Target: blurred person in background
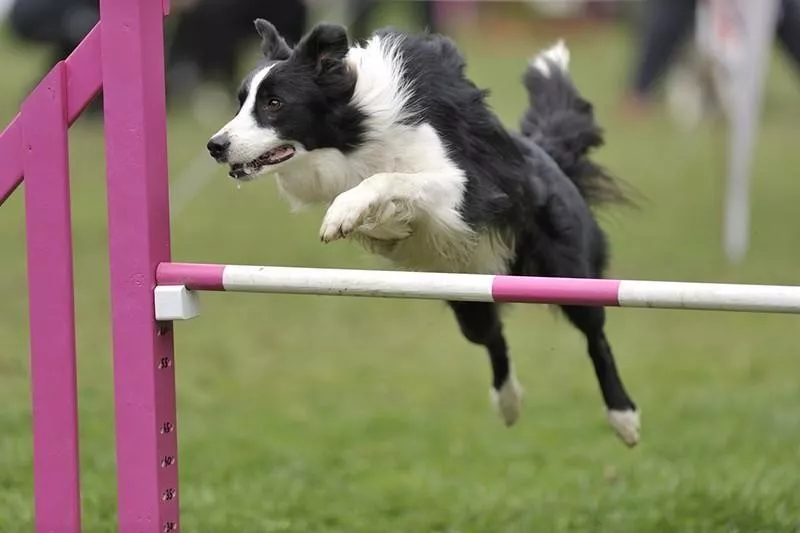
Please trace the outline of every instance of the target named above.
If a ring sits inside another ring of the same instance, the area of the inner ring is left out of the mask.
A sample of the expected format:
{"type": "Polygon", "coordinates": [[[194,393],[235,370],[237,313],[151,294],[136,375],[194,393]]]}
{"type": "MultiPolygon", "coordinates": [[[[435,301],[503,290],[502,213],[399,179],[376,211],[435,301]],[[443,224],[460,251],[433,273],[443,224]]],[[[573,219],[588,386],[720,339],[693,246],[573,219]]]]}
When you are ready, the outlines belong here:
{"type": "MultiPolygon", "coordinates": [[[[649,108],[653,99],[653,94],[663,76],[677,56],[678,50],[694,29],[698,2],[708,0],[645,0],[644,12],[639,29],[639,40],[632,75],[626,96],[626,105],[629,111],[640,112],[649,108]]],[[[776,30],[778,40],[800,73],[800,0],[781,0],[781,10],[776,30]]]]}
{"type": "Polygon", "coordinates": [[[196,7],[181,14],[168,41],[167,60],[171,70],[168,79],[171,96],[188,95],[202,81],[214,81],[226,95],[236,95],[239,81],[239,61],[243,52],[254,43],[254,19],[266,18],[280,31],[290,46],[297,43],[305,32],[308,21],[308,10],[304,0],[196,0],[196,7]]]}
{"type": "Polygon", "coordinates": [[[11,9],[9,18],[11,31],[21,40],[47,46],[51,50],[48,59],[48,68],[69,55],[96,23],[99,17],[98,0],[16,0],[11,9]]]}
{"type": "MultiPolygon", "coordinates": [[[[303,0],[282,0],[275,2],[268,0],[171,0],[172,15],[166,21],[166,49],[168,95],[170,103],[189,98],[202,82],[211,81],[222,85],[223,92],[236,94],[232,89],[238,81],[238,63],[245,44],[253,42],[253,20],[260,17],[270,18],[276,27],[289,39],[299,40],[307,23],[307,10],[303,0]]],[[[49,48],[46,70],[69,55],[99,20],[99,0],[12,0],[9,18],[11,32],[20,40],[49,48]]],[[[98,98],[88,110],[97,113],[101,108],[98,98]]]]}
{"type": "MultiPolygon", "coordinates": [[[[44,46],[48,49],[45,71],[50,69],[54,64],[67,58],[96,23],[99,17],[98,0],[16,0],[11,9],[9,16],[9,23],[12,34],[22,41],[44,46]]],[[[97,96],[90,104],[84,113],[90,116],[99,116],[102,112],[102,98],[97,96]]]]}

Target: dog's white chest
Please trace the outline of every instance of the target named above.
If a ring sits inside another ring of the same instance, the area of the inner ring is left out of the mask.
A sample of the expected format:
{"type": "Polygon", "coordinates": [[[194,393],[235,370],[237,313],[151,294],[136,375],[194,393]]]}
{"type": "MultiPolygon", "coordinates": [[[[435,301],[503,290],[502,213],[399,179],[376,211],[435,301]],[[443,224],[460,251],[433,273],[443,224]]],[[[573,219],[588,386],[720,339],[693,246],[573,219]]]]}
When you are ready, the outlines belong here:
{"type": "Polygon", "coordinates": [[[415,271],[496,274],[507,274],[512,253],[513,244],[509,239],[492,232],[464,235],[444,234],[431,227],[423,225],[414,229],[412,235],[404,239],[392,240],[381,240],[357,233],[353,235],[354,240],[371,252],[386,258],[395,266],[403,269],[415,271]]]}
{"type": "Polygon", "coordinates": [[[348,236],[370,251],[387,259],[395,266],[406,270],[496,274],[507,272],[513,243],[495,232],[475,232],[462,218],[459,207],[463,201],[467,177],[450,158],[435,130],[426,123],[413,126],[395,126],[380,139],[349,155],[331,150],[319,150],[310,154],[311,164],[304,169],[300,164],[278,178],[279,189],[297,205],[331,201],[322,223],[321,238],[326,242],[348,236]]]}

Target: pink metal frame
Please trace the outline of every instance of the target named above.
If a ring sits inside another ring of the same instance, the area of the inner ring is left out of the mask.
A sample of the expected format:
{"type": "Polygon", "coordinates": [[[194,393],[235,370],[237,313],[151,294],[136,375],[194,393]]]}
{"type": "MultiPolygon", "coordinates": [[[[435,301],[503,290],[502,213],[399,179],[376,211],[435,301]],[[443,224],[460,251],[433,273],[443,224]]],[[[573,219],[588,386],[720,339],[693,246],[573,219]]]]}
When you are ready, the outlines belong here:
{"type": "Polygon", "coordinates": [[[101,20],[68,59],[58,63],[24,101],[18,114],[0,135],[0,206],[24,179],[30,310],[30,342],[34,443],[35,531],[40,532],[76,533],[81,531],[74,300],[67,129],[102,87],[104,98],[114,361],[119,524],[121,533],[139,533],[179,531],[177,445],[172,331],[169,325],[157,324],[153,315],[153,291],[157,264],[170,259],[163,34],[163,17],[169,9],[166,0],[100,0],[101,20]]]}

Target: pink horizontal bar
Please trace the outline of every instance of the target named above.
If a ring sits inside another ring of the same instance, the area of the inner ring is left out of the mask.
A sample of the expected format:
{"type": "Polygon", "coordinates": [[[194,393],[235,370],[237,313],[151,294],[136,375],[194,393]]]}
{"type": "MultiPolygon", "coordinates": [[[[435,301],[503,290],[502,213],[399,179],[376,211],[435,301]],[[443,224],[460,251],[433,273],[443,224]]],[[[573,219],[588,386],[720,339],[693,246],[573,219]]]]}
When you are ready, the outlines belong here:
{"type": "Polygon", "coordinates": [[[157,269],[157,283],[160,285],[184,285],[190,289],[197,290],[224,291],[223,279],[224,265],[208,264],[178,263],[161,263],[157,269]]]}
{"type": "Polygon", "coordinates": [[[616,280],[596,279],[553,278],[516,276],[496,276],[492,285],[492,295],[494,300],[498,302],[539,303],[548,303],[568,305],[619,306],[618,296],[620,281],[616,280]]]}
{"type": "Polygon", "coordinates": [[[0,205],[2,205],[22,181],[23,165],[23,160],[21,126],[20,114],[18,114],[0,134],[0,205]]]}
{"type": "Polygon", "coordinates": [[[67,84],[67,95],[68,119],[70,124],[76,120],[94,97],[100,92],[102,85],[101,53],[100,24],[98,22],[66,60],[67,84]]]}

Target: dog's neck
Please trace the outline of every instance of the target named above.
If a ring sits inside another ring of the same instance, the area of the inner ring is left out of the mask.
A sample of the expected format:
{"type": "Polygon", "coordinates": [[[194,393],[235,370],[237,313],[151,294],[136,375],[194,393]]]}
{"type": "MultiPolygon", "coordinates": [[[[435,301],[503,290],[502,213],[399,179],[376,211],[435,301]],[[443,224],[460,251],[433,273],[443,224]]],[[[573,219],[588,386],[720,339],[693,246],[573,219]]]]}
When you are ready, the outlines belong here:
{"type": "Polygon", "coordinates": [[[364,126],[367,137],[359,148],[347,154],[335,149],[320,149],[304,154],[278,171],[278,187],[294,208],[320,204],[327,205],[339,194],[354,187],[373,174],[384,172],[417,172],[429,162],[420,159],[432,141],[439,143],[432,129],[404,125],[409,112],[405,104],[411,93],[398,74],[400,67],[396,43],[373,37],[366,45],[351,48],[345,60],[346,66],[356,77],[352,103],[366,115],[364,126]]]}

